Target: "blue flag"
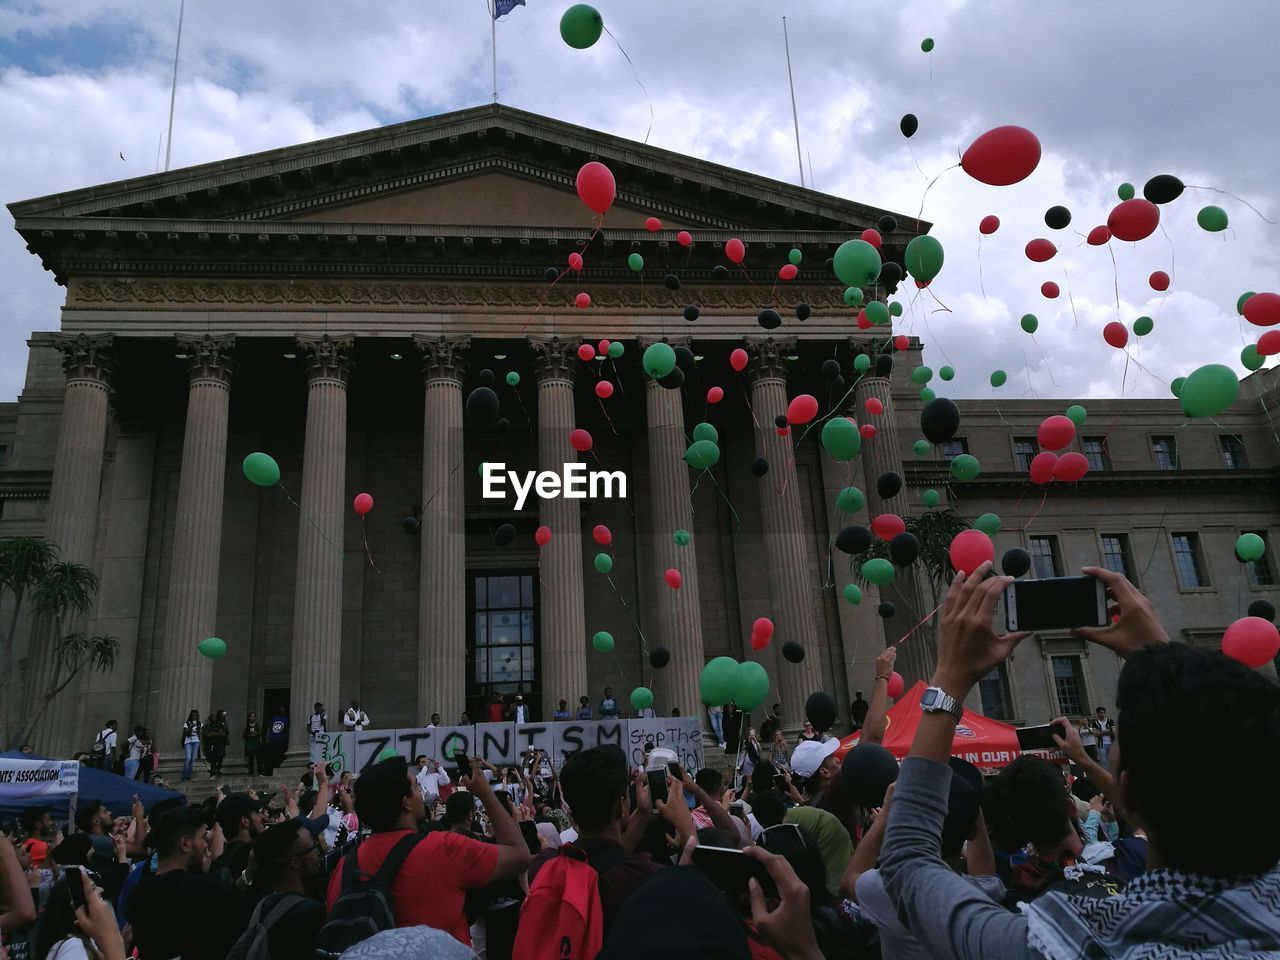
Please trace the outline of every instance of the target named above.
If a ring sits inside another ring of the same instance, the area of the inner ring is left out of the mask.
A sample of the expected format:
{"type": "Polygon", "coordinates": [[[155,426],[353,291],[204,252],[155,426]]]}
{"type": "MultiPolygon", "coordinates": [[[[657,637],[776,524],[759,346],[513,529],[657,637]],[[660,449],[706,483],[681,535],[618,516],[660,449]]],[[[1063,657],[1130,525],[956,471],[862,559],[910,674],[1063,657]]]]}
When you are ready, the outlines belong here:
{"type": "Polygon", "coordinates": [[[494,0],[494,18],[495,20],[508,14],[518,5],[522,6],[525,5],[525,0],[494,0]]]}

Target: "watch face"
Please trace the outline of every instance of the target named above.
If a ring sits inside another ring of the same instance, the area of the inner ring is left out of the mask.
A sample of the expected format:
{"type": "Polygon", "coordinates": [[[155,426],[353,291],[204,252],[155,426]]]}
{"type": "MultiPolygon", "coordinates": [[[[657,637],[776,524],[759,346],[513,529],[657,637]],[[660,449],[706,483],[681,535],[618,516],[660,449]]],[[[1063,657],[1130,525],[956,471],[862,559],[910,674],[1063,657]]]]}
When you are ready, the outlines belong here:
{"type": "Polygon", "coordinates": [[[938,691],[934,688],[929,688],[922,694],[920,702],[921,707],[927,709],[936,705],[938,698],[938,691]]]}

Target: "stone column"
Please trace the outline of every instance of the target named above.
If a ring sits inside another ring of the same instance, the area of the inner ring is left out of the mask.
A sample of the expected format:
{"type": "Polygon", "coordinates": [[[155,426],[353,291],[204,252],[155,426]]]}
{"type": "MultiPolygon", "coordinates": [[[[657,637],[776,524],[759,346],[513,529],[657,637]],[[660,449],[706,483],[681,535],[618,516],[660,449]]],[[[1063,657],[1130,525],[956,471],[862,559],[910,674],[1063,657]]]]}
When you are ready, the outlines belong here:
{"type": "MultiPolygon", "coordinates": [[[[646,378],[646,423],[649,470],[649,489],[653,567],[649,574],[657,592],[657,630],[650,634],[650,643],[666,646],[672,655],[668,666],[655,674],[655,684],[660,716],[678,707],[685,716],[702,716],[698,678],[704,665],[696,538],[683,548],[674,544],[673,533],[680,529],[692,532],[694,525],[688,467],[683,455],[687,445],[681,391],[664,388],[653,378],[646,378]],[[672,589],[662,581],[666,570],[675,567],[683,577],[680,589],[672,589]]],[[[689,338],[667,338],[669,344],[689,346],[689,338]]],[[[639,341],[642,350],[656,341],[650,338],[639,341]]]]}
{"type": "Polygon", "coordinates": [[[775,632],[772,644],[777,650],[775,684],[780,688],[785,730],[798,730],[804,722],[804,705],[809,695],[821,687],[818,637],[813,614],[813,586],[808,579],[809,528],[802,507],[793,450],[794,436],[778,437],[773,418],[787,411],[786,356],[796,348],[796,340],[770,337],[748,337],[745,344],[750,356],[751,400],[756,422],[755,433],[757,454],[768,460],[769,472],[758,481],[775,632]],[[782,658],[779,647],[791,639],[805,647],[806,659],[797,665],[782,658]]]}
{"type": "Polygon", "coordinates": [[[445,724],[454,723],[465,708],[466,674],[466,614],[467,606],[462,382],[470,337],[415,337],[415,345],[423,351],[422,372],[425,387],[422,503],[418,646],[418,723],[426,723],[432,712],[439,712],[445,724]]]}
{"type": "MultiPolygon", "coordinates": [[[[56,335],[53,342],[62,352],[66,382],[44,536],[59,549],[59,559],[89,565],[93,560],[109,409],[112,335],[88,336],[56,335]]],[[[77,704],[73,688],[64,690],[54,698],[30,738],[37,752],[53,756],[67,756],[98,731],[76,730],[77,704]]],[[[33,630],[27,672],[28,703],[25,716],[39,710],[48,691],[67,678],[58,675],[56,627],[52,624],[40,624],[33,630]]],[[[72,615],[61,626],[63,635],[84,629],[85,617],[72,615]]],[[[90,725],[101,725],[108,717],[89,717],[90,725]]],[[[18,716],[20,726],[26,718],[18,716]]]]}
{"type": "MultiPolygon", "coordinates": [[[[561,697],[573,705],[581,695],[592,695],[587,688],[586,647],[580,501],[561,498],[540,500],[540,522],[550,528],[553,538],[541,551],[540,574],[540,616],[543,713],[549,713],[561,697]]],[[[575,426],[574,390],[577,338],[529,338],[535,361],[538,384],[538,470],[561,472],[565,464],[578,461],[578,453],[569,445],[569,434],[575,426]]]]}
{"type": "Polygon", "coordinates": [[[343,534],[347,508],[345,484],[347,415],[347,385],[351,369],[350,352],[355,341],[351,336],[332,338],[328,336],[297,336],[297,342],[308,358],[308,390],[297,558],[290,689],[290,747],[305,749],[309,740],[305,721],[318,700],[334,718],[340,717],[339,688],[342,636],[343,534]]]}
{"type": "Polygon", "coordinates": [[[159,714],[149,718],[149,725],[160,739],[162,758],[179,757],[175,735],[191,709],[198,709],[203,719],[211,708],[212,662],[197,653],[196,646],[205,638],[215,635],[222,528],[230,381],[233,373],[235,336],[204,336],[200,338],[177,336],[178,345],[189,355],[189,390],[163,642],[159,714]]]}

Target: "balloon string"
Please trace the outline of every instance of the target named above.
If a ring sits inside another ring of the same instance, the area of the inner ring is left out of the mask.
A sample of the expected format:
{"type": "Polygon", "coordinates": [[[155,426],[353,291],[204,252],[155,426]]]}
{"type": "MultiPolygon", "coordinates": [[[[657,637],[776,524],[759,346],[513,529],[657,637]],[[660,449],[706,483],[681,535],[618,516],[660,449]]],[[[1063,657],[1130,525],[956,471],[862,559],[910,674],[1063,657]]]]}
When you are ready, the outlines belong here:
{"type": "Polygon", "coordinates": [[[1064,265],[1063,270],[1066,280],[1069,303],[1073,316],[1073,331],[1078,329],[1078,317],[1074,303],[1071,287],[1070,277],[1064,265]]]}
{"type": "Polygon", "coordinates": [[[362,536],[364,551],[370,565],[376,573],[382,573],[377,567],[372,557],[368,542],[367,533],[367,526],[365,518],[361,516],[362,532],[362,536]]]}
{"type": "Polygon", "coordinates": [[[1036,338],[1032,333],[1032,339],[1040,352],[1045,362],[1045,367],[1054,386],[1060,386],[1054,377],[1048,356],[1036,338]]]}
{"type": "Polygon", "coordinates": [[[944,604],[940,603],[927,614],[898,639],[893,645],[895,647],[901,644],[915,633],[935,615],[941,609],[944,604]]]}
{"type": "Polygon", "coordinates": [[[1269,219],[1263,215],[1253,206],[1238,196],[1227,191],[1213,187],[1193,185],[1186,185],[1186,189],[1198,189],[1207,190],[1230,197],[1243,205],[1259,216],[1263,220],[1268,223],[1274,225],[1275,221],[1269,219]]]}
{"type": "MultiPolygon", "coordinates": [[[[527,317],[520,332],[526,332],[531,321],[542,309],[552,289],[568,273],[573,269],[567,266],[562,268],[555,279],[545,286],[533,313],[527,317]]],[[[595,238],[600,232],[605,214],[601,214],[596,217],[595,226],[592,233],[584,245],[582,253],[586,252],[595,238]]]]}
{"type": "Polygon", "coordinates": [[[925,291],[932,297],[939,306],[939,309],[931,311],[929,312],[953,312],[952,310],[940,301],[932,291],[931,287],[924,287],[925,291]]]}
{"type": "Polygon", "coordinates": [[[982,242],[983,238],[980,232],[978,243],[977,252],[977,257],[979,269],[980,284],[980,288],[984,299],[988,299],[986,294],[983,273],[982,254],[982,242]]]}
{"type": "Polygon", "coordinates": [[[961,166],[961,164],[957,163],[945,169],[935,176],[926,187],[923,193],[919,210],[917,216],[916,229],[918,235],[923,215],[923,211],[925,204],[925,200],[929,191],[939,178],[951,169],[961,166]]]}
{"type": "MultiPolygon", "coordinates": [[[[601,470],[607,473],[609,469],[600,461],[593,447],[589,452],[592,459],[600,466],[601,470]]],[[[628,500],[624,498],[623,503],[634,520],[635,514],[628,500]]]]}
{"type": "Polygon", "coordinates": [[[644,94],[648,103],[650,115],[650,122],[644,138],[643,143],[647,144],[652,128],[654,121],[654,114],[652,102],[634,64],[628,54],[607,27],[604,27],[604,32],[609,35],[631,67],[633,74],[637,83],[644,94]]]}
{"type": "Polygon", "coordinates": [[[533,429],[534,423],[528,410],[521,394],[517,387],[511,387],[516,396],[526,420],[531,430],[533,429]]]}
{"type": "Polygon", "coordinates": [[[1029,528],[1032,523],[1038,516],[1047,501],[1047,497],[1049,489],[1046,483],[1041,502],[1026,522],[1020,529],[1019,532],[1024,532],[1029,528]]]}
{"type": "Polygon", "coordinates": [[[915,154],[912,146],[909,140],[907,142],[908,149],[914,164],[917,170],[921,174],[922,178],[927,180],[928,176],[920,166],[915,154]]]}
{"type": "MultiPolygon", "coordinates": [[[[737,530],[741,530],[741,521],[739,516],[731,501],[719,484],[710,468],[706,468],[703,472],[709,477],[713,485],[724,501],[732,516],[737,530]]],[[[692,500],[693,496],[701,479],[701,475],[690,492],[690,500],[691,512],[693,508],[692,500]]]]}
{"type": "Polygon", "coordinates": [[[278,485],[285,495],[288,502],[298,509],[324,541],[340,555],[343,555],[343,550],[337,545],[333,543],[319,526],[309,512],[301,506],[301,504],[292,497],[281,480],[278,485]]]}
{"type": "Polygon", "coordinates": [[[1118,321],[1122,319],[1120,300],[1118,288],[1118,269],[1112,247],[1108,243],[1107,247],[1113,266],[1113,284],[1116,302],[1117,316],[1118,321]]]}
{"type": "Polygon", "coordinates": [[[760,429],[761,425],[754,411],[746,384],[741,372],[739,370],[738,375],[739,383],[743,393],[744,398],[752,417],[755,428],[760,429]]]}

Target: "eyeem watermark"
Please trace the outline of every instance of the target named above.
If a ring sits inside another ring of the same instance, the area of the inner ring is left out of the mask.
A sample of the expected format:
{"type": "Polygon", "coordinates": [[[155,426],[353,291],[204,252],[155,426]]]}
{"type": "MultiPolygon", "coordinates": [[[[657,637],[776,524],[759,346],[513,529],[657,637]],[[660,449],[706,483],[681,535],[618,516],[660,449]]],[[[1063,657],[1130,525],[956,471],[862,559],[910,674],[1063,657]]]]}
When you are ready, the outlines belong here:
{"type": "Polygon", "coordinates": [[[589,471],[585,463],[565,463],[560,474],[553,471],[527,471],[522,474],[506,470],[506,463],[484,462],[482,470],[482,496],[486,499],[507,499],[505,486],[509,482],[516,498],[515,509],[522,510],[530,491],[535,492],[539,498],[594,499],[627,498],[627,483],[625,474],[620,471],[589,471]]]}

